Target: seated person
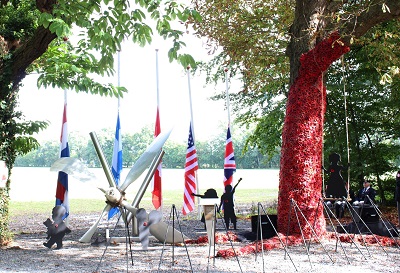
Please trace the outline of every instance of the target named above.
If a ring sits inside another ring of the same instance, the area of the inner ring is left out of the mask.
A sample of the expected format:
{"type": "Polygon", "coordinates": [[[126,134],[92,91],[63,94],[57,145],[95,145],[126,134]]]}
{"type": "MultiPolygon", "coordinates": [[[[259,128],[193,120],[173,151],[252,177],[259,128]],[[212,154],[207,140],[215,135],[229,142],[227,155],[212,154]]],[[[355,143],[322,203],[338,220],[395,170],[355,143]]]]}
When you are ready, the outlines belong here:
{"type": "Polygon", "coordinates": [[[376,190],[371,187],[371,183],[368,180],[364,179],[363,184],[363,188],[359,190],[357,195],[355,197],[355,202],[353,203],[354,205],[363,204],[371,204],[370,199],[375,203],[376,190]]]}

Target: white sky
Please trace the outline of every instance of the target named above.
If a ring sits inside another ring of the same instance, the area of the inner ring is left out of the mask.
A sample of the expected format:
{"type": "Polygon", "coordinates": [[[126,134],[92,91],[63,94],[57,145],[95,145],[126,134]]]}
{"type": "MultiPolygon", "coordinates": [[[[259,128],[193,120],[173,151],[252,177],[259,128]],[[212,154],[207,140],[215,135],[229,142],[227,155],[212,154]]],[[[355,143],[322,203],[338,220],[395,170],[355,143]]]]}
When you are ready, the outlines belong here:
{"type": "MultiPolygon", "coordinates": [[[[157,44],[157,42],[143,48],[130,42],[125,42],[120,53],[120,83],[129,90],[120,101],[120,114],[122,133],[133,133],[148,125],[154,128],[156,113],[156,49],[158,49],[158,61],[161,129],[174,128],[170,138],[179,141],[187,141],[190,117],[188,77],[182,66],[176,63],[169,63],[167,54],[170,44],[167,40],[157,44]]],[[[59,89],[38,89],[36,85],[36,75],[30,75],[24,79],[19,95],[20,108],[27,120],[47,120],[51,123],[47,129],[36,136],[39,141],[46,140],[59,140],[61,131],[61,125],[64,100],[64,91],[59,89]]],[[[115,129],[117,116],[118,102],[117,98],[103,97],[69,90],[67,94],[68,102],[67,110],[68,132],[78,131],[89,136],[90,131],[98,131],[103,128],[110,128],[115,129]]],[[[210,136],[219,134],[221,124],[225,128],[228,122],[228,115],[224,101],[215,102],[207,99],[217,92],[215,85],[205,86],[204,76],[200,75],[190,76],[190,83],[192,99],[194,126],[196,140],[206,140],[210,136]]],[[[197,60],[208,58],[201,40],[192,38],[188,44],[187,51],[197,60]]],[[[117,74],[108,80],[117,86],[118,80],[117,74]]],[[[225,83],[221,83],[218,90],[225,90],[225,83]]],[[[117,54],[115,61],[117,65],[117,54]]]]}

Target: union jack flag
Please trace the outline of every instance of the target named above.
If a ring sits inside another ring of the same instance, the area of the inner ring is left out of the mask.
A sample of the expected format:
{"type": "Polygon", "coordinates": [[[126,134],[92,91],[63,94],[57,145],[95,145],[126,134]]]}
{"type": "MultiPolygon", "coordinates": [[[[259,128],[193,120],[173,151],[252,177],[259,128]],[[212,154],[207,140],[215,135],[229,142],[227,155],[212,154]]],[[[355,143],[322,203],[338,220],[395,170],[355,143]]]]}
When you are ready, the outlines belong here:
{"type": "Polygon", "coordinates": [[[225,150],[224,169],[224,186],[233,184],[232,183],[233,177],[234,172],[236,171],[236,167],[234,155],[234,151],[233,144],[230,131],[230,126],[228,126],[226,144],[225,150]]]}
{"type": "Polygon", "coordinates": [[[194,196],[191,194],[196,193],[196,170],[198,170],[198,162],[196,149],[192,132],[192,124],[190,123],[188,142],[187,153],[186,151],[185,173],[185,177],[184,198],[184,202],[182,210],[183,216],[190,212],[194,210],[195,207],[194,196]]]}

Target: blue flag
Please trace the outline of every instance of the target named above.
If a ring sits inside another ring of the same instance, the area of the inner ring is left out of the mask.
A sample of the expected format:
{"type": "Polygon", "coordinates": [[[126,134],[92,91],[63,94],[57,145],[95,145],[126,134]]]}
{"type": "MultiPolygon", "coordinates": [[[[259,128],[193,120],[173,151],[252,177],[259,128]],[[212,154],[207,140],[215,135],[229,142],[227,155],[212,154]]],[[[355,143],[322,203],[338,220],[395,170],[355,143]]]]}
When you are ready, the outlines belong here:
{"type": "MultiPolygon", "coordinates": [[[[122,171],[122,147],[121,130],[119,112],[118,112],[116,129],[114,145],[113,151],[112,166],[112,173],[117,186],[119,185],[120,179],[120,175],[122,171]]],[[[118,208],[113,208],[109,211],[108,215],[108,219],[112,218],[119,211],[118,208]]]]}

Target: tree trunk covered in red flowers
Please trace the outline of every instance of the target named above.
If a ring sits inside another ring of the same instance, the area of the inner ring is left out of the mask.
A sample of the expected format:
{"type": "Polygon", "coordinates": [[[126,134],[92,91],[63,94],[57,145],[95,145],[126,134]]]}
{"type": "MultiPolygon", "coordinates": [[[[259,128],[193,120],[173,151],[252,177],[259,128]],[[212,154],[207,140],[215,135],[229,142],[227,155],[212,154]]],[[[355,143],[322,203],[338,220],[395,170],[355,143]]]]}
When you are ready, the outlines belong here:
{"type": "Polygon", "coordinates": [[[318,236],[325,234],[325,222],[320,201],[322,188],[321,165],[322,167],[323,127],[326,104],[326,91],[323,81],[323,75],[332,63],[350,50],[348,46],[351,37],[356,38],[363,36],[370,28],[380,23],[400,17],[400,0],[389,0],[385,1],[391,12],[382,12],[382,3],[371,0],[369,8],[364,10],[358,15],[342,21],[340,27],[343,38],[336,31],[326,38],[324,38],[329,29],[337,29],[330,20],[330,15],[337,11],[339,5],[343,5],[341,1],[335,2],[324,0],[319,1],[309,0],[297,0],[294,21],[290,31],[292,37],[287,49],[291,67],[290,86],[282,135],[282,143],[278,205],[278,230],[283,233],[299,234],[301,230],[307,238],[313,235],[309,224],[313,227],[318,236]]]}
{"type": "Polygon", "coordinates": [[[306,236],[311,234],[311,229],[300,213],[302,213],[310,223],[319,233],[323,233],[325,229],[322,206],[318,204],[321,196],[322,184],[321,175],[322,153],[322,137],[325,108],[326,90],[323,84],[323,74],[332,63],[349,50],[340,40],[339,34],[335,33],[317,44],[315,48],[302,55],[300,59],[300,67],[297,78],[290,88],[282,137],[281,165],[279,195],[279,206],[278,210],[280,231],[286,233],[289,224],[289,230],[291,234],[300,232],[298,223],[300,219],[300,225],[306,236]],[[295,211],[298,205],[298,211],[298,220],[295,211]],[[289,221],[289,211],[291,216],[289,221]]]}

